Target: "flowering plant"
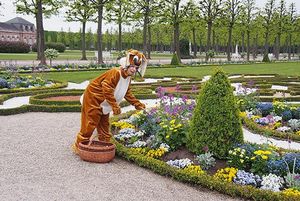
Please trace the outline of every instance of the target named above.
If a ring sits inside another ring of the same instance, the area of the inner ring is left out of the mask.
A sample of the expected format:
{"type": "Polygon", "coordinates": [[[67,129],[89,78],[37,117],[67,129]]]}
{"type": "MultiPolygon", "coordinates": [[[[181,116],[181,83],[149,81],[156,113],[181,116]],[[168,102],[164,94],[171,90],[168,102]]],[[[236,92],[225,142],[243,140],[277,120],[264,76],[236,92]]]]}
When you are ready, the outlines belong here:
{"type": "Polygon", "coordinates": [[[167,164],[174,167],[183,169],[184,168],[188,166],[193,164],[193,163],[190,159],[186,158],[184,159],[182,159],[170,160],[166,162],[167,164]]]}
{"type": "Polygon", "coordinates": [[[268,160],[272,157],[272,152],[268,150],[257,150],[255,151],[254,152],[254,156],[252,157],[251,158],[252,161],[251,172],[261,175],[263,175],[267,170],[267,164],[268,160]]]}
{"type": "Polygon", "coordinates": [[[236,176],[234,178],[233,182],[241,185],[251,185],[255,187],[261,186],[260,185],[261,181],[262,181],[260,177],[261,176],[255,175],[252,173],[247,172],[243,170],[238,170],[236,176]]]}
{"type": "Polygon", "coordinates": [[[274,191],[277,192],[281,190],[279,189],[283,186],[283,182],[284,183],[282,178],[273,174],[269,173],[271,174],[262,177],[261,188],[261,189],[274,191]]]}
{"type": "Polygon", "coordinates": [[[219,169],[215,175],[214,176],[214,177],[222,180],[223,181],[225,181],[232,182],[234,177],[235,177],[238,170],[238,169],[231,167],[226,167],[228,168],[220,169],[219,169]]]}
{"type": "Polygon", "coordinates": [[[250,157],[247,155],[246,150],[240,147],[237,147],[232,150],[229,151],[228,160],[228,164],[233,167],[235,167],[239,169],[249,169],[250,165],[250,157]]]}
{"type": "Polygon", "coordinates": [[[195,175],[199,174],[203,174],[205,173],[201,168],[201,166],[197,165],[189,165],[183,169],[185,171],[189,173],[190,174],[197,174],[195,175]]]}

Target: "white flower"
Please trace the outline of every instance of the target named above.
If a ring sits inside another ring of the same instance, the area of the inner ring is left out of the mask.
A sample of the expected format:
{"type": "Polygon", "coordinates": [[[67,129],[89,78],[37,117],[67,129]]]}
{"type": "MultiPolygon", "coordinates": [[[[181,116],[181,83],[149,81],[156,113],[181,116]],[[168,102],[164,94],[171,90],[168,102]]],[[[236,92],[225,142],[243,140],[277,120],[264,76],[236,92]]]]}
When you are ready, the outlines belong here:
{"type": "Polygon", "coordinates": [[[167,153],[169,151],[170,147],[170,146],[165,143],[160,144],[160,147],[158,148],[161,148],[165,150],[167,153]]]}
{"type": "Polygon", "coordinates": [[[170,160],[166,162],[168,165],[178,168],[182,168],[182,169],[194,163],[189,159],[187,158],[184,159],[182,159],[170,160]]]}
{"type": "Polygon", "coordinates": [[[280,191],[281,186],[282,188],[283,183],[283,179],[281,177],[277,176],[274,174],[270,173],[269,175],[265,176],[263,176],[261,184],[261,186],[262,184],[261,189],[268,190],[270,190],[276,192],[280,191]]]}
{"type": "Polygon", "coordinates": [[[282,132],[287,132],[291,130],[291,128],[286,126],[282,126],[284,127],[280,127],[275,130],[282,132]]]}
{"type": "Polygon", "coordinates": [[[146,145],[146,142],[138,140],[139,141],[137,141],[130,145],[127,146],[133,148],[146,147],[147,143],[146,145]]]}

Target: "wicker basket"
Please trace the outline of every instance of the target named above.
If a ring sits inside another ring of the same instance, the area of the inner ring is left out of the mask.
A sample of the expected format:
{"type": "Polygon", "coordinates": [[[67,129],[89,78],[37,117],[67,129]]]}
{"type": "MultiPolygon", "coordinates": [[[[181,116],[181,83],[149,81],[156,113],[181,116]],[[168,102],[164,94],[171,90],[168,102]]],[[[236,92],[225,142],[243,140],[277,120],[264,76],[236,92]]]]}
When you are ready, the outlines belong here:
{"type": "Polygon", "coordinates": [[[79,155],[81,159],[86,161],[100,163],[106,163],[114,159],[115,155],[115,146],[113,143],[107,142],[97,141],[91,140],[93,141],[87,140],[79,143],[78,152],[79,155]]]}

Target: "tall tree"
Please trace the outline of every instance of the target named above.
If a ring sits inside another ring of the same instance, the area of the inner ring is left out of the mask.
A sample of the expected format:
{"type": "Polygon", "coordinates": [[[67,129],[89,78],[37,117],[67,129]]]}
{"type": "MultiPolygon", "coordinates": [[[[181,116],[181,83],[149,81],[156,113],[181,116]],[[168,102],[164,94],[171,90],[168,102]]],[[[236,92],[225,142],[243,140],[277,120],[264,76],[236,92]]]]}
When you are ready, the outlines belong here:
{"type": "Polygon", "coordinates": [[[232,45],[232,33],[234,25],[242,10],[242,0],[226,0],[225,3],[224,12],[226,16],[226,18],[228,29],[228,34],[227,53],[227,60],[230,61],[231,61],[232,45]]]}
{"type": "Polygon", "coordinates": [[[200,12],[207,25],[207,36],[206,55],[206,59],[204,60],[208,61],[209,58],[208,51],[211,50],[211,36],[213,24],[213,23],[219,15],[220,16],[223,11],[222,9],[223,1],[224,0],[199,0],[200,10],[200,12]]]}
{"type": "Polygon", "coordinates": [[[250,35],[253,25],[253,20],[255,15],[254,13],[255,9],[256,9],[254,5],[255,5],[255,0],[246,0],[245,5],[245,10],[246,24],[245,22],[246,27],[247,49],[247,61],[251,60],[250,59],[250,35]]]}
{"type": "Polygon", "coordinates": [[[263,10],[262,16],[263,20],[264,34],[265,41],[264,46],[264,56],[266,56],[269,52],[269,40],[270,34],[273,24],[273,20],[275,9],[275,0],[268,0],[268,1],[265,5],[264,9],[263,10]]]}
{"type": "Polygon", "coordinates": [[[275,52],[275,56],[277,60],[279,59],[280,49],[281,40],[281,36],[284,30],[284,26],[286,23],[285,24],[286,18],[286,5],[285,0],[280,0],[279,7],[277,8],[277,12],[274,13],[275,22],[276,26],[276,39],[275,52]]]}
{"type": "Polygon", "coordinates": [[[103,57],[102,50],[103,52],[102,42],[103,44],[102,37],[102,27],[103,15],[104,5],[110,1],[112,0],[91,0],[92,4],[95,8],[97,11],[97,52],[97,63],[99,64],[103,63],[103,57]]]}
{"type": "Polygon", "coordinates": [[[96,13],[96,9],[92,6],[89,5],[92,3],[91,0],[69,0],[68,9],[66,12],[66,20],[70,22],[70,21],[81,22],[82,24],[82,46],[81,44],[82,50],[82,56],[81,60],[87,60],[86,53],[86,44],[85,40],[86,28],[86,24],[88,21],[92,21],[95,13],[96,13]]]}
{"type": "Polygon", "coordinates": [[[174,53],[175,51],[179,59],[180,64],[181,62],[181,57],[179,45],[180,29],[180,23],[183,22],[183,11],[182,0],[164,0],[166,1],[162,1],[162,5],[163,9],[162,14],[163,12],[162,20],[160,21],[164,21],[173,25],[173,29],[174,33],[173,35],[174,45],[174,53]]]}
{"type": "Polygon", "coordinates": [[[187,4],[184,9],[185,11],[185,20],[191,29],[192,33],[193,49],[193,56],[196,57],[197,55],[197,51],[196,34],[196,29],[199,25],[200,20],[200,16],[199,9],[195,4],[193,0],[190,0],[187,4]]]}
{"type": "Polygon", "coordinates": [[[133,19],[138,21],[142,18],[143,34],[143,52],[146,56],[149,60],[150,59],[151,49],[151,28],[150,30],[151,24],[155,21],[158,16],[158,10],[160,6],[159,2],[154,0],[133,0],[132,2],[134,6],[133,13],[134,13],[133,18],[133,19]]]}
{"type": "MultiPolygon", "coordinates": [[[[291,56],[292,42],[292,38],[293,34],[295,31],[297,26],[296,25],[297,18],[296,14],[296,10],[295,3],[291,3],[289,7],[288,16],[288,29],[287,27],[288,35],[288,59],[291,60],[291,56]]],[[[299,25],[298,27],[298,31],[300,31],[299,29],[299,25]]]]}
{"type": "Polygon", "coordinates": [[[43,22],[43,15],[47,18],[54,14],[58,14],[58,9],[66,2],[63,0],[34,0],[30,1],[26,0],[15,0],[14,3],[15,4],[17,13],[21,13],[29,15],[34,15],[34,16],[36,20],[36,30],[37,34],[36,38],[37,48],[37,59],[40,60],[40,64],[45,65],[46,61],[44,53],[45,43],[44,35],[43,22]]]}
{"type": "Polygon", "coordinates": [[[105,5],[107,11],[105,19],[109,22],[115,22],[118,26],[118,51],[122,51],[122,25],[128,25],[130,18],[131,20],[132,15],[131,11],[133,10],[133,6],[131,1],[127,0],[115,0],[105,5]]]}

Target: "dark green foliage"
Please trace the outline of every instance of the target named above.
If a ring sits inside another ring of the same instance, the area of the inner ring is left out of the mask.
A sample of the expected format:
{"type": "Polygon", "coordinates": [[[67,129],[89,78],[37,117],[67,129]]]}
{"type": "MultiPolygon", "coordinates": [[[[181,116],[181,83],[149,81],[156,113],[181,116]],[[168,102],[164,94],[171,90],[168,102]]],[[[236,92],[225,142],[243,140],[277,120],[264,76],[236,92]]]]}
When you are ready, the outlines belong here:
{"type": "Polygon", "coordinates": [[[190,58],[189,45],[189,40],[187,39],[181,39],[179,42],[179,47],[181,55],[181,58],[185,59],[186,58],[190,58]]]}
{"type": "Polygon", "coordinates": [[[29,44],[23,42],[17,41],[0,41],[0,53],[26,53],[30,52],[30,48],[29,44]]]}
{"type": "Polygon", "coordinates": [[[210,151],[217,157],[222,158],[226,157],[228,151],[232,148],[234,144],[243,142],[243,136],[241,122],[238,109],[231,85],[226,75],[223,71],[218,69],[204,86],[201,90],[197,100],[197,105],[195,109],[191,123],[190,130],[187,137],[187,147],[193,152],[199,154],[205,146],[208,146],[210,151]]]}
{"type": "Polygon", "coordinates": [[[176,53],[174,53],[172,57],[171,64],[172,65],[179,65],[180,64],[179,61],[178,57],[176,53]]]}
{"type": "Polygon", "coordinates": [[[266,62],[267,63],[271,62],[268,56],[268,54],[264,54],[264,56],[262,62],[266,62]]]}
{"type": "MultiPolygon", "coordinates": [[[[66,47],[63,43],[62,43],[49,42],[45,43],[45,50],[48,49],[55,49],[59,52],[61,53],[65,51],[66,47]]],[[[32,51],[37,52],[37,48],[36,44],[37,43],[33,44],[32,49],[32,51]]]]}

